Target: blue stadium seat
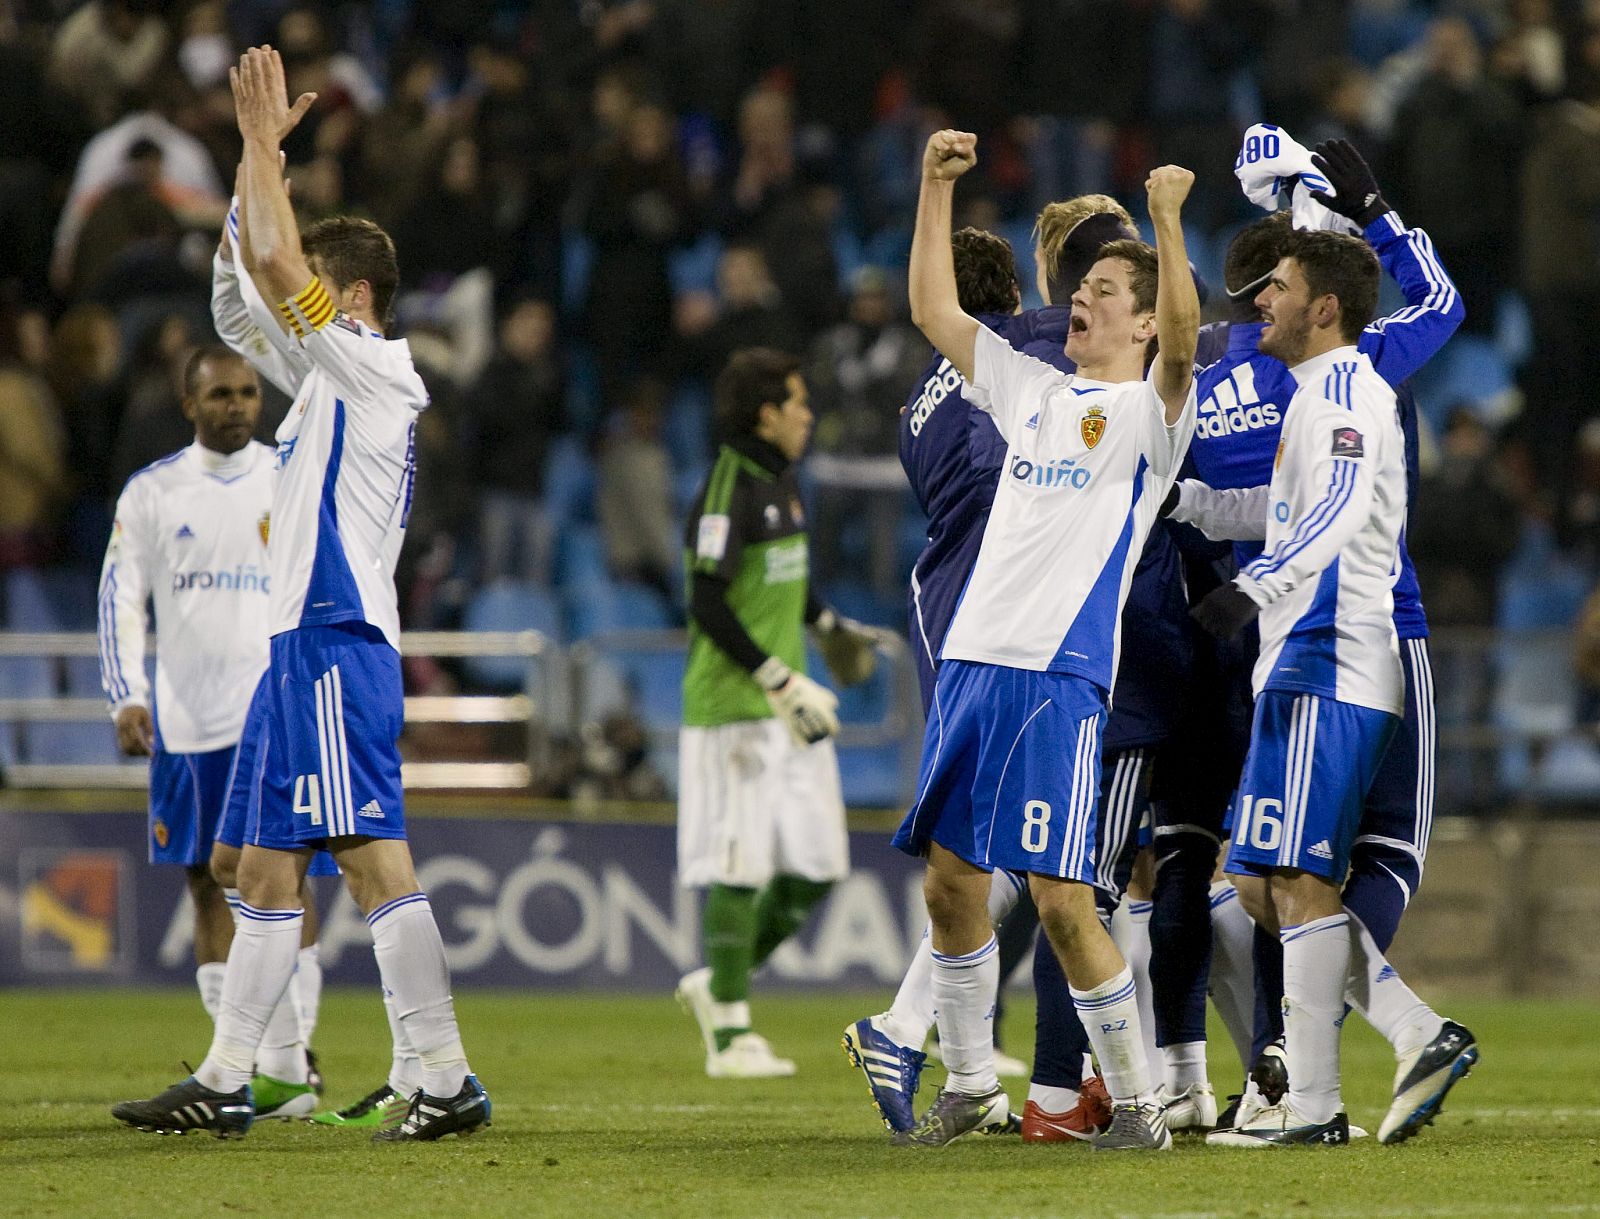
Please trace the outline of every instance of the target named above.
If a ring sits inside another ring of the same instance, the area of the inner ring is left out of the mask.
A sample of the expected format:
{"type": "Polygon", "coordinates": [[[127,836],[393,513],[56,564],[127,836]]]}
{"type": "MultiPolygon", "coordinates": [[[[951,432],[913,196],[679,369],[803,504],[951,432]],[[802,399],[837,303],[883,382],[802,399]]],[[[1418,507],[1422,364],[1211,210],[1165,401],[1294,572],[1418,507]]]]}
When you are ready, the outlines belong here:
{"type": "Polygon", "coordinates": [[[43,765],[69,765],[119,763],[124,760],[117,748],[115,730],[108,716],[103,722],[32,723],[23,727],[23,756],[29,763],[43,765]]]}
{"type": "Polygon", "coordinates": [[[604,574],[603,563],[600,572],[590,572],[562,582],[570,636],[574,639],[586,639],[605,632],[668,629],[677,625],[672,609],[655,589],[630,581],[614,581],[604,574]]]}
{"type": "Polygon", "coordinates": [[[48,592],[44,573],[36,569],[20,568],[8,572],[5,578],[4,599],[7,629],[21,631],[52,631],[64,629],[57,615],[57,608],[48,592]]]}
{"type": "MultiPolygon", "coordinates": [[[[560,615],[551,594],[531,582],[499,579],[479,590],[468,603],[463,618],[463,630],[479,632],[537,630],[557,641],[562,638],[560,615]]],[[[466,659],[465,668],[472,680],[487,687],[500,690],[517,690],[525,686],[527,664],[521,657],[475,657],[466,659]]]]}
{"type": "Polygon", "coordinates": [[[556,585],[564,590],[577,586],[605,585],[610,583],[602,534],[596,525],[569,523],[559,533],[556,551],[556,585]]]}
{"type": "Polygon", "coordinates": [[[74,631],[94,630],[96,626],[98,573],[63,568],[46,570],[43,577],[44,593],[51,608],[53,620],[60,624],[59,629],[74,631]]]}
{"type": "Polygon", "coordinates": [[[546,460],[544,503],[552,527],[560,531],[571,521],[593,521],[596,490],[596,478],[594,464],[582,441],[577,436],[558,437],[552,444],[546,460]]]}

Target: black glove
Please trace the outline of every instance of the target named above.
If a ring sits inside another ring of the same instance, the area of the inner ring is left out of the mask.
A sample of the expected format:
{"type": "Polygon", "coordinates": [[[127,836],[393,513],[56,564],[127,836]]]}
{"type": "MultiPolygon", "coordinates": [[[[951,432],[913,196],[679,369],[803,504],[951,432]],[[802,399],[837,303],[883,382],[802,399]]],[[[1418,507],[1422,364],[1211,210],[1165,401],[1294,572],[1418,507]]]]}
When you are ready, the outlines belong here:
{"type": "Polygon", "coordinates": [[[1177,507],[1181,499],[1178,482],[1174,482],[1163,501],[1158,512],[1158,518],[1168,518],[1177,507]]]}
{"type": "Polygon", "coordinates": [[[1312,155],[1313,164],[1327,177],[1336,195],[1310,189],[1309,196],[1334,212],[1352,220],[1364,228],[1390,210],[1368,165],[1353,145],[1348,140],[1336,139],[1317,144],[1312,155]]]}
{"type": "Polygon", "coordinates": [[[1257,616],[1259,609],[1255,602],[1234,583],[1230,581],[1218,586],[1190,611],[1191,617],[1207,632],[1221,639],[1232,639],[1257,616]]]}

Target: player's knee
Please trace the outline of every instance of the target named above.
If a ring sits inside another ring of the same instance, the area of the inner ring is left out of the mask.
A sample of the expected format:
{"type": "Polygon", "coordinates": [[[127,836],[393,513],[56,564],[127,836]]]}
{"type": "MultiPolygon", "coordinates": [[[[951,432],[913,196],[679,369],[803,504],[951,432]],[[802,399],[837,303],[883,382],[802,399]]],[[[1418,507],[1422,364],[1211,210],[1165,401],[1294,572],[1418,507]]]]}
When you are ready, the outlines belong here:
{"type": "Polygon", "coordinates": [[[1410,852],[1381,843],[1358,842],[1352,851],[1347,887],[1368,884],[1391,887],[1396,890],[1403,905],[1408,904],[1420,885],[1423,868],[1421,861],[1410,852]]]}
{"type": "Polygon", "coordinates": [[[197,864],[186,869],[189,892],[197,904],[221,897],[222,886],[214,877],[209,863],[197,864]]]}
{"type": "Polygon", "coordinates": [[[212,878],[221,888],[228,889],[237,888],[238,880],[237,875],[241,852],[240,848],[217,842],[213,846],[209,862],[209,871],[212,878]]]}
{"type": "Polygon", "coordinates": [[[1193,895],[1208,893],[1219,846],[1215,839],[1203,833],[1183,832],[1161,835],[1157,840],[1155,889],[1159,903],[1161,895],[1177,892],[1193,895]]]}
{"type": "Polygon", "coordinates": [[[1235,886],[1240,904],[1254,922],[1271,933],[1276,934],[1278,924],[1269,889],[1264,878],[1254,876],[1230,875],[1235,886]]]}

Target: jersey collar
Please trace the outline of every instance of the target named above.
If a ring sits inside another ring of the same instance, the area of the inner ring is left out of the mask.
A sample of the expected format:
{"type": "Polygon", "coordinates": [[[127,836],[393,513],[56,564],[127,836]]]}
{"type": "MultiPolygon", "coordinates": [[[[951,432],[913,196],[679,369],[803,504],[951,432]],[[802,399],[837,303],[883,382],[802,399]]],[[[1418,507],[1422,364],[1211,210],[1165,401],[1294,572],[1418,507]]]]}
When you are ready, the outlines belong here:
{"type": "Polygon", "coordinates": [[[196,440],[190,447],[201,469],[209,476],[224,481],[230,481],[252,469],[255,463],[257,447],[253,441],[249,442],[242,448],[232,454],[223,454],[209,449],[196,440]]]}
{"type": "Polygon", "coordinates": [[[768,474],[775,477],[785,472],[791,463],[776,447],[765,441],[753,436],[746,436],[727,442],[728,447],[753,462],[768,474]]]}
{"type": "Polygon", "coordinates": [[[1303,385],[1328,371],[1336,363],[1353,361],[1361,357],[1358,348],[1352,344],[1347,344],[1306,360],[1290,369],[1291,374],[1299,385],[1303,385]]]}

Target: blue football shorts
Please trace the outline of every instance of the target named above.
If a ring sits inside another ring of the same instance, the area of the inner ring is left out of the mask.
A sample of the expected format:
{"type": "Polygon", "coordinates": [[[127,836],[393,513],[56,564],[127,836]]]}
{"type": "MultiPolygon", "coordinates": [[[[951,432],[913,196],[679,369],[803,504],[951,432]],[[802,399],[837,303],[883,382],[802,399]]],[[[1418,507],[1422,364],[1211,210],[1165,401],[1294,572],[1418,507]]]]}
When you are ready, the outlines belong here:
{"type": "Polygon", "coordinates": [[[257,808],[246,824],[245,841],[282,850],[325,845],[329,839],[345,837],[405,838],[399,737],[403,724],[403,692],[399,655],[377,630],[360,622],[299,628],[273,637],[265,707],[267,752],[257,808]]]}
{"type": "Polygon", "coordinates": [[[207,864],[226,798],[236,747],[232,746],[200,753],[170,753],[157,748],[151,760],[149,779],[149,862],[195,866],[207,864]]]}
{"type": "Polygon", "coordinates": [[[1277,868],[1300,869],[1343,883],[1366,797],[1399,719],[1394,715],[1312,694],[1267,690],[1256,701],[1250,749],[1246,758],[1235,805],[1232,838],[1226,868],[1230,872],[1265,872],[1277,868]]]}
{"type": "Polygon", "coordinates": [[[1096,863],[1100,775],[1100,739],[1106,716],[1105,695],[1096,685],[1078,676],[1030,671],[948,659],[940,665],[924,740],[916,800],[892,841],[897,848],[921,856],[932,841],[977,867],[1053,876],[1099,886],[1103,881],[1096,863]]]}

